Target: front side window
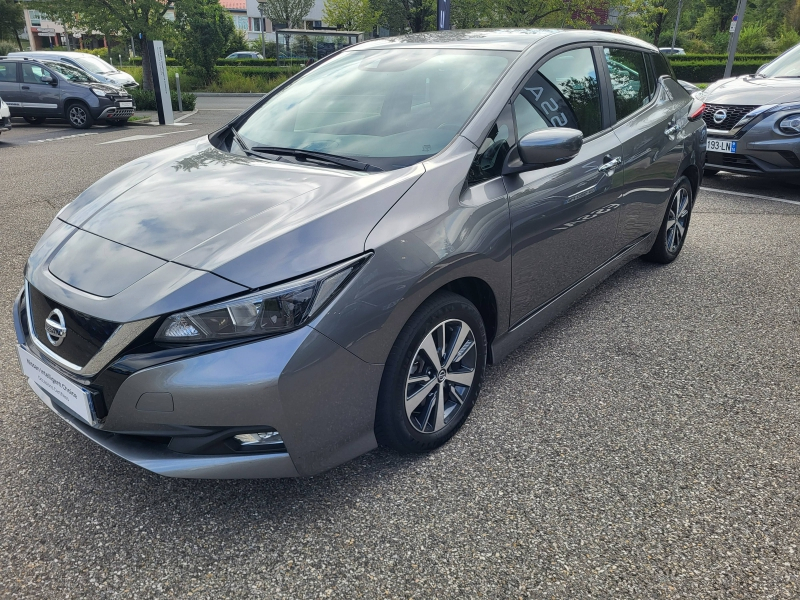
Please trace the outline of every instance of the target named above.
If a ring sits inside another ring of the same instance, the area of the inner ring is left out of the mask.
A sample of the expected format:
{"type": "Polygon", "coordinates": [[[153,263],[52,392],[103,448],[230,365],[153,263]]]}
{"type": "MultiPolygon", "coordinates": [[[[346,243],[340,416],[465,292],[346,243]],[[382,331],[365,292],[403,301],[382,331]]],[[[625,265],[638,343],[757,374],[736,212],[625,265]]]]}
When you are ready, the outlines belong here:
{"type": "Polygon", "coordinates": [[[500,51],[394,48],[383,50],[357,50],[346,52],[312,70],[271,98],[240,125],[239,134],[250,145],[309,150],[349,157],[385,169],[397,168],[418,162],[441,151],[458,133],[510,63],[515,53],[500,51]]]}
{"type": "Polygon", "coordinates": [[[549,127],[568,127],[580,130],[586,138],[602,130],[602,118],[600,94],[596,69],[591,49],[581,48],[562,53],[549,60],[531,76],[514,102],[514,109],[518,139],[533,131],[549,127]]]}
{"type": "Polygon", "coordinates": [[[605,48],[604,53],[608,67],[612,85],[617,120],[620,120],[635,112],[651,101],[651,93],[645,60],[645,55],[639,51],[615,48],[605,48]]]}
{"type": "Polygon", "coordinates": [[[22,64],[23,82],[33,84],[46,84],[42,80],[43,76],[51,77],[50,73],[40,66],[33,64],[27,64],[22,64]]]}

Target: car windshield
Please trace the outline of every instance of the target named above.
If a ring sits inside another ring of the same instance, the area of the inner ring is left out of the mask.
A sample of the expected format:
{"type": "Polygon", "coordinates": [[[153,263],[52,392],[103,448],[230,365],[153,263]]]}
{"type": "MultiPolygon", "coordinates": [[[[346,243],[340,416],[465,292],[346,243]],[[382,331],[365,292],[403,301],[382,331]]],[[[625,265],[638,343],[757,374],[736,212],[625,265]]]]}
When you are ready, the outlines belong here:
{"type": "Polygon", "coordinates": [[[98,82],[96,78],[81,70],[63,63],[51,62],[42,62],[50,69],[57,72],[69,81],[74,82],[81,83],[98,82]]]}
{"type": "Polygon", "coordinates": [[[87,56],[76,57],[72,57],[81,67],[92,73],[98,74],[111,73],[115,72],[115,69],[110,65],[101,59],[91,55],[85,55],[87,56]]]}
{"type": "Polygon", "coordinates": [[[761,75],[765,77],[800,77],[800,44],[766,65],[759,73],[761,75]]]}
{"type": "Polygon", "coordinates": [[[389,49],[385,50],[357,50],[346,52],[320,65],[272,97],[239,126],[239,134],[250,147],[264,146],[321,152],[355,159],[385,169],[407,166],[439,152],[455,137],[513,59],[515,52],[441,49],[389,49]]]}

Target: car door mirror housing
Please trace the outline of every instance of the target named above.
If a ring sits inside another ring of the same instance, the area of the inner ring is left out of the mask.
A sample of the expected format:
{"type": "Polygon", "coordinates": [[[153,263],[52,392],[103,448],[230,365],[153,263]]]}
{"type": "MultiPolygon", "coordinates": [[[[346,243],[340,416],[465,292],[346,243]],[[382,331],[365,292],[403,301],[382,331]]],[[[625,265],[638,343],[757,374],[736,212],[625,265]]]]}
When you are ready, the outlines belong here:
{"type": "Polygon", "coordinates": [[[51,85],[56,83],[56,80],[52,77],[48,75],[43,75],[40,79],[42,83],[48,84],[52,84],[51,85]]]}
{"type": "Polygon", "coordinates": [[[582,132],[575,129],[558,127],[538,130],[532,132],[522,137],[516,147],[516,157],[511,159],[504,170],[504,174],[528,171],[540,168],[561,164],[569,161],[578,155],[582,146],[583,138],[582,132]]]}

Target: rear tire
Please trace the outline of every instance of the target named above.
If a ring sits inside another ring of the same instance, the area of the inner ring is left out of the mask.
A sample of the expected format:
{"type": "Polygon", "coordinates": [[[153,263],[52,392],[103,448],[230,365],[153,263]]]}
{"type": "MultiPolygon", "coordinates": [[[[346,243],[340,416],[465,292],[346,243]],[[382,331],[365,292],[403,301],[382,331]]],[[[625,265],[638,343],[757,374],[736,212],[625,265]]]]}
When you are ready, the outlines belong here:
{"type": "Polygon", "coordinates": [[[683,176],[678,181],[671,195],[661,227],[652,249],[643,258],[649,261],[664,264],[668,264],[677,258],[684,244],[688,231],[694,201],[691,184],[687,177],[683,176]]]}
{"type": "Polygon", "coordinates": [[[25,121],[31,125],[40,125],[44,123],[46,119],[45,117],[23,117],[25,121]]]}
{"type": "Polygon", "coordinates": [[[720,170],[721,169],[713,168],[704,168],[703,172],[704,176],[713,176],[717,175],[720,170]]]}
{"type": "Polygon", "coordinates": [[[484,324],[480,314],[473,304],[463,297],[450,292],[439,292],[423,303],[409,319],[396,340],[385,366],[377,403],[375,433],[379,443],[404,453],[421,453],[430,451],[443,445],[454,435],[467,419],[479,394],[484,375],[487,352],[487,342],[484,324]]]}
{"type": "Polygon", "coordinates": [[[81,102],[74,102],[67,107],[67,119],[73,128],[80,129],[88,129],[94,124],[94,120],[87,106],[81,102]]]}

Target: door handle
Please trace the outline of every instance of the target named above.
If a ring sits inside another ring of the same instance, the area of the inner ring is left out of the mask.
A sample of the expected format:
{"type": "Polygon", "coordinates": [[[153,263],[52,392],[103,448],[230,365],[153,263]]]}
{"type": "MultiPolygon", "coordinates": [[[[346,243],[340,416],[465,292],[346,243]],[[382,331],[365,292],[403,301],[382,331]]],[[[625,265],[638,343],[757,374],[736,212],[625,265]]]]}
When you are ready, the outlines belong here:
{"type": "Polygon", "coordinates": [[[598,171],[610,177],[613,175],[617,167],[619,167],[622,163],[621,157],[616,157],[612,158],[608,154],[604,159],[604,164],[598,167],[598,171]]]}
{"type": "Polygon", "coordinates": [[[672,126],[671,126],[666,129],[664,133],[668,136],[672,136],[679,132],[682,129],[681,125],[676,124],[672,126]]]}
{"type": "Polygon", "coordinates": [[[22,88],[20,89],[25,90],[30,90],[30,87],[25,85],[24,85],[20,87],[22,88]]]}

